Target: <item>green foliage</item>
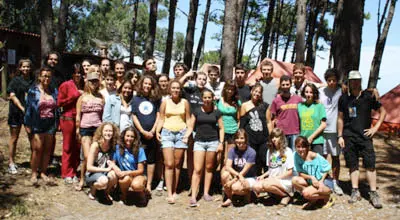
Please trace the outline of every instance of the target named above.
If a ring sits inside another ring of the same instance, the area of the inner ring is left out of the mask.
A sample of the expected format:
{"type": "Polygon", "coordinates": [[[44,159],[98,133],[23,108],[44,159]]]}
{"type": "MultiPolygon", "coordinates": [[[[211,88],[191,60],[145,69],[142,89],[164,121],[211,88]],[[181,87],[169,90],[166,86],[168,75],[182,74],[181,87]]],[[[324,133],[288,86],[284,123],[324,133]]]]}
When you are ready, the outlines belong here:
{"type": "Polygon", "coordinates": [[[177,61],[182,61],[184,55],[185,37],[183,33],[179,32],[175,32],[174,41],[173,49],[172,58],[173,59],[177,61]]]}
{"type": "Polygon", "coordinates": [[[39,12],[38,1],[32,0],[2,0],[0,3],[0,27],[6,27],[12,29],[21,31],[26,32],[40,33],[40,21],[39,12]]]}
{"type": "Polygon", "coordinates": [[[216,51],[208,51],[204,53],[202,59],[200,60],[200,64],[203,65],[204,63],[219,64],[220,62],[220,51],[218,50],[216,51]]]}

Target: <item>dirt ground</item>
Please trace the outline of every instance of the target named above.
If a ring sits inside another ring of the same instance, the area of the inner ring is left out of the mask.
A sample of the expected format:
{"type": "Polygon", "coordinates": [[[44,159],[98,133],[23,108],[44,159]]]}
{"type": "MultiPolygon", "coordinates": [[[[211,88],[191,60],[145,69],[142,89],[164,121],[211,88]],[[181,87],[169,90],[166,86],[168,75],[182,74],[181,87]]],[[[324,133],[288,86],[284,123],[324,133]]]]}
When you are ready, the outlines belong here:
{"type": "MultiPolygon", "coordinates": [[[[4,154],[5,158],[0,167],[0,218],[17,219],[130,219],[136,217],[144,219],[232,219],[236,218],[257,219],[328,219],[400,219],[400,138],[393,138],[389,139],[383,135],[377,135],[374,140],[377,157],[378,185],[380,194],[384,205],[383,209],[377,210],[370,205],[367,199],[367,186],[363,169],[361,177],[362,182],[360,186],[363,197],[362,201],[352,205],[347,204],[350,192],[350,184],[348,169],[344,168],[344,161],[341,157],[342,167],[340,175],[340,180],[345,192],[345,196],[336,196],[336,203],[332,208],[309,211],[302,210],[300,204],[294,204],[284,207],[275,204],[272,198],[264,200],[257,204],[253,204],[237,207],[221,208],[221,195],[216,193],[213,197],[219,201],[207,202],[200,200],[200,206],[196,208],[188,208],[189,199],[187,190],[180,193],[176,204],[170,205],[165,201],[166,191],[163,196],[156,196],[154,192],[152,198],[144,208],[133,205],[126,206],[116,202],[109,204],[89,200],[85,192],[76,192],[71,185],[65,185],[59,174],[59,170],[52,168],[51,172],[56,175],[57,186],[47,186],[40,182],[40,186],[34,187],[29,184],[29,166],[30,150],[25,131],[22,131],[18,144],[16,161],[21,169],[20,175],[12,176],[7,173],[8,148],[7,143],[9,136],[7,121],[8,104],[0,99],[0,151],[4,154]]],[[[62,135],[57,135],[56,155],[60,157],[61,152],[62,135]]]]}

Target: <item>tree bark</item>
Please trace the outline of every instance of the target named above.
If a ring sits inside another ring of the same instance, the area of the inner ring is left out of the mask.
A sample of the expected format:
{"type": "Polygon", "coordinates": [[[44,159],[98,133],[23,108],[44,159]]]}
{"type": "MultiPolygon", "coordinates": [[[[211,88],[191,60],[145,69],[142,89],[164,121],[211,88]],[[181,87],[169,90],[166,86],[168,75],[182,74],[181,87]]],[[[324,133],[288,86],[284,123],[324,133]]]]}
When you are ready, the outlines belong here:
{"type": "Polygon", "coordinates": [[[203,20],[203,24],[201,34],[197,48],[195,58],[193,65],[193,69],[196,70],[197,70],[202,50],[204,46],[205,40],[205,36],[207,28],[209,13],[210,8],[211,4],[211,0],[207,0],[205,12],[203,20]]]}
{"type": "Polygon", "coordinates": [[[331,41],[330,53],[329,58],[328,64],[328,68],[331,68],[332,66],[333,56],[337,38],[338,40],[339,33],[336,32],[339,21],[339,17],[342,16],[343,10],[343,6],[344,0],[337,0],[336,5],[336,10],[333,27],[333,31],[332,29],[333,35],[331,41]]]}
{"type": "Polygon", "coordinates": [[[40,3],[40,11],[41,17],[40,15],[41,23],[41,55],[45,57],[48,53],[54,49],[54,40],[53,21],[52,0],[41,0],[40,3]]]}
{"type": "Polygon", "coordinates": [[[279,10],[279,15],[277,21],[274,22],[277,23],[276,31],[275,50],[275,55],[274,59],[277,60],[278,56],[279,43],[280,33],[280,26],[283,12],[284,4],[284,0],[281,0],[279,10]]]}
{"type": "Polygon", "coordinates": [[[303,63],[304,61],[305,43],[305,39],[306,19],[306,11],[307,13],[306,7],[307,1],[305,0],[296,0],[297,10],[297,15],[296,36],[296,42],[295,46],[296,50],[296,57],[295,61],[299,63],[303,63]]]}
{"type": "Polygon", "coordinates": [[[343,6],[342,13],[339,14],[337,22],[337,28],[335,31],[335,37],[333,45],[332,44],[334,51],[333,56],[334,62],[334,66],[338,71],[341,76],[341,80],[346,79],[349,71],[352,70],[358,70],[359,68],[361,47],[362,37],[361,39],[363,23],[364,15],[364,8],[365,0],[352,0],[350,1],[344,1],[343,6]]]}
{"type": "Polygon", "coordinates": [[[145,53],[145,59],[147,59],[153,57],[154,50],[154,46],[156,34],[157,15],[158,11],[158,0],[150,0],[150,11],[148,28],[149,32],[148,33],[148,37],[146,42],[145,53]]]}
{"type": "Polygon", "coordinates": [[[168,74],[170,69],[170,65],[172,54],[173,43],[174,35],[174,29],[175,17],[177,2],[177,0],[170,0],[169,3],[169,22],[167,38],[166,43],[165,56],[163,65],[162,69],[162,73],[164,73],[168,74]]]}
{"type": "MultiPolygon", "coordinates": [[[[394,14],[397,0],[391,0],[387,0],[388,3],[390,1],[390,6],[389,11],[385,20],[385,24],[383,29],[381,33],[381,31],[378,23],[378,32],[380,33],[376,43],[374,56],[372,61],[371,66],[370,74],[368,84],[368,88],[376,88],[379,77],[380,66],[385,46],[387,37],[389,30],[394,14]]],[[[385,15],[383,12],[381,21],[383,21],[383,19],[385,15]]]]}
{"type": "Polygon", "coordinates": [[[292,35],[295,22],[296,14],[297,13],[293,12],[292,15],[290,26],[290,32],[287,39],[284,51],[283,58],[282,60],[285,62],[287,53],[291,40],[292,35]]]}
{"type": "Polygon", "coordinates": [[[272,23],[274,12],[275,4],[275,0],[270,0],[269,5],[267,17],[266,24],[263,35],[263,40],[261,52],[261,60],[263,60],[266,56],[267,58],[267,54],[269,46],[269,38],[271,33],[272,23]]]}
{"type": "Polygon", "coordinates": [[[315,36],[315,30],[317,22],[317,18],[319,13],[319,0],[311,0],[310,3],[310,13],[308,21],[308,33],[306,43],[307,52],[306,55],[306,59],[305,64],[313,68],[314,63],[313,58],[314,51],[313,44],[313,40],[315,36]]]}
{"type": "Polygon", "coordinates": [[[195,27],[197,14],[198,8],[199,0],[190,0],[190,6],[188,20],[188,24],[186,34],[185,45],[184,58],[184,62],[187,66],[190,70],[192,66],[194,40],[195,27]]]}
{"type": "Polygon", "coordinates": [[[253,4],[250,5],[250,9],[249,13],[245,13],[247,12],[247,8],[248,2],[247,0],[245,3],[245,10],[242,17],[242,27],[240,30],[239,47],[238,52],[237,63],[242,63],[244,48],[248,30],[249,22],[253,12],[254,8],[253,4]],[[247,21],[246,18],[246,14],[247,16],[247,21]]]}
{"type": "Polygon", "coordinates": [[[225,10],[223,32],[223,42],[221,52],[221,74],[224,80],[232,79],[233,68],[235,64],[236,60],[237,48],[237,38],[238,30],[237,19],[237,15],[242,8],[238,7],[241,0],[225,0],[225,10]]]}
{"type": "Polygon", "coordinates": [[[138,7],[139,1],[134,1],[134,13],[132,19],[132,28],[131,32],[130,47],[130,55],[129,62],[134,63],[135,49],[136,28],[137,20],[138,11],[138,7]]]}
{"type": "Polygon", "coordinates": [[[69,4],[70,6],[69,0],[61,0],[60,5],[60,9],[57,27],[56,29],[55,48],[58,52],[62,53],[65,49],[66,43],[66,31],[68,18],[69,8],[69,4]]]}

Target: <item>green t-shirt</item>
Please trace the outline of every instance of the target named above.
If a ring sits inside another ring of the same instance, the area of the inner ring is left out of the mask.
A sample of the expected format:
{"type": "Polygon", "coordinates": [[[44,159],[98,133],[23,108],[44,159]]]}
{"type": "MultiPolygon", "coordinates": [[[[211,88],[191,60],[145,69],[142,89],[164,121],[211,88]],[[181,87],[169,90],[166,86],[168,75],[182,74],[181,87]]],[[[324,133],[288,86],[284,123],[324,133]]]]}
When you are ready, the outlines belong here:
{"type": "MultiPolygon", "coordinates": [[[[228,134],[235,134],[238,129],[237,115],[237,111],[238,109],[232,106],[225,106],[222,101],[222,98],[218,101],[217,106],[218,110],[222,113],[222,117],[224,126],[224,132],[228,134]]],[[[238,100],[238,104],[240,107],[241,103],[240,100],[238,100]]]]}
{"type": "MultiPolygon", "coordinates": [[[[299,104],[298,105],[298,110],[300,121],[300,135],[307,137],[309,137],[320,126],[321,122],[321,120],[326,119],[326,114],[325,109],[323,105],[319,103],[314,103],[309,106],[308,107],[305,103],[301,103],[299,104]]],[[[314,139],[312,144],[322,144],[324,143],[323,132],[322,132],[314,139]]]]}

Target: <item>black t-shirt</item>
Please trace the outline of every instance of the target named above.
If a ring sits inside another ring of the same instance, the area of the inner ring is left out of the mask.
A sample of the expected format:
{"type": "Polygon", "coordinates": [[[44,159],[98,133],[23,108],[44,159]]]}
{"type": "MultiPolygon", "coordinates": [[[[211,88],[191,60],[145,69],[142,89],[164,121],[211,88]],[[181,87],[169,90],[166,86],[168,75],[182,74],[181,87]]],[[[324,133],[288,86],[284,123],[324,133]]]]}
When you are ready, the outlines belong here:
{"type": "Polygon", "coordinates": [[[214,141],[218,140],[219,135],[218,128],[218,120],[221,116],[221,114],[219,110],[213,110],[212,112],[208,112],[208,113],[202,111],[202,108],[196,108],[193,113],[193,114],[196,118],[196,123],[195,121],[196,129],[195,141],[199,141],[204,142],[214,141]]]}
{"type": "MultiPolygon", "coordinates": [[[[15,93],[15,95],[18,99],[23,107],[26,107],[25,96],[29,89],[33,83],[33,79],[26,80],[21,76],[17,76],[13,78],[8,86],[7,90],[7,94],[14,93],[15,93]]],[[[22,111],[16,106],[12,100],[10,100],[9,111],[9,115],[21,114],[23,115],[22,111]]]]}
{"type": "Polygon", "coordinates": [[[51,78],[50,87],[58,90],[59,86],[64,82],[68,80],[69,80],[69,76],[68,78],[65,74],[64,75],[60,68],[57,67],[53,69],[53,73],[51,78]]]}
{"type": "Polygon", "coordinates": [[[371,128],[371,114],[372,110],[377,110],[381,107],[381,103],[373,96],[371,92],[367,91],[363,91],[358,99],[352,95],[344,94],[340,97],[339,102],[339,112],[343,112],[343,123],[344,121],[343,136],[362,137],[366,139],[370,139],[364,135],[364,130],[371,128]]]}
{"type": "Polygon", "coordinates": [[[201,95],[201,92],[197,86],[193,86],[195,87],[184,87],[183,90],[183,97],[188,101],[190,105],[190,109],[192,113],[198,108],[202,106],[203,103],[201,95]]]}
{"type": "Polygon", "coordinates": [[[242,86],[244,87],[238,87],[239,97],[240,101],[243,103],[249,100],[250,100],[250,92],[251,90],[249,86],[247,85],[242,86]]]}
{"type": "Polygon", "coordinates": [[[264,101],[246,113],[240,120],[240,127],[245,129],[246,132],[249,138],[248,137],[248,142],[250,146],[255,145],[266,143],[269,134],[268,131],[266,119],[266,112],[269,105],[266,103],[264,101]]]}

